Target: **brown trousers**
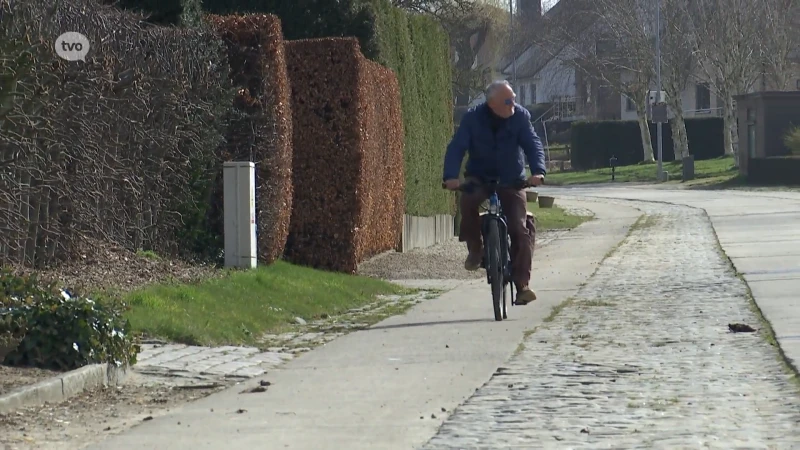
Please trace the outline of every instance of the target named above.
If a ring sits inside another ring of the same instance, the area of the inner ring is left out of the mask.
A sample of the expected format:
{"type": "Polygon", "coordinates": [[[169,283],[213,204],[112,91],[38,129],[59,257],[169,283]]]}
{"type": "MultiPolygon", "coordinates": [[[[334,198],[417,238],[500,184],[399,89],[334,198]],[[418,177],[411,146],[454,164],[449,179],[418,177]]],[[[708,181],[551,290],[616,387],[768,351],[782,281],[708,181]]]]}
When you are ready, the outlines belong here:
{"type": "MultiPolygon", "coordinates": [[[[527,219],[527,201],[525,191],[506,188],[507,189],[498,189],[498,197],[508,222],[508,230],[511,240],[512,279],[517,287],[528,286],[531,274],[532,261],[536,232],[534,222],[527,219]]],[[[481,252],[483,248],[480,219],[480,206],[488,197],[487,193],[481,189],[477,189],[473,192],[462,192],[460,200],[461,220],[459,240],[466,243],[470,252],[481,252]]]]}

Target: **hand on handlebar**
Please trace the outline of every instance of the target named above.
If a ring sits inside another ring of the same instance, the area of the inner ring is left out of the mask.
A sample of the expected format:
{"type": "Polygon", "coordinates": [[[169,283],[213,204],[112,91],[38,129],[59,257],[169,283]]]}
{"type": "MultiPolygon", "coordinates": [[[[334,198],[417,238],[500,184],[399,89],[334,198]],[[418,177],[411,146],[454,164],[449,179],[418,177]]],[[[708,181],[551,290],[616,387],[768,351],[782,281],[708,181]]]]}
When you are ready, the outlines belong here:
{"type": "MultiPolygon", "coordinates": [[[[539,186],[544,184],[544,175],[534,175],[524,180],[522,179],[509,185],[500,185],[502,186],[511,187],[515,189],[526,189],[524,188],[539,186]]],[[[451,179],[443,182],[441,188],[452,191],[458,191],[469,190],[476,186],[476,182],[472,181],[461,182],[459,179],[451,179]]]]}

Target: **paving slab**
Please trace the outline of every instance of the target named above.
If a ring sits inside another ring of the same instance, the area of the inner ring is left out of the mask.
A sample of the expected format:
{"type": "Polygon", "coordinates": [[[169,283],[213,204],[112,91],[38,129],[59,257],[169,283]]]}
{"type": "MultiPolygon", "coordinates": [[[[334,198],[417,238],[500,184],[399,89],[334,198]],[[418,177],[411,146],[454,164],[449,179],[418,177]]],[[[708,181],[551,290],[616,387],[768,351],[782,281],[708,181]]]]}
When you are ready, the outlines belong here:
{"type": "Polygon", "coordinates": [[[195,450],[206,449],[370,449],[414,449],[422,445],[435,433],[451,411],[491,377],[497,367],[509,358],[521,342],[524,332],[540,324],[553,308],[575,293],[581,283],[593,273],[604,256],[623,239],[632,223],[640,216],[639,210],[626,206],[591,204],[598,219],[585,224],[572,232],[583,237],[578,240],[556,241],[536,252],[532,284],[540,293],[540,300],[528,306],[511,308],[508,321],[493,321],[490,295],[484,279],[465,283],[436,299],[420,303],[404,315],[390,318],[369,329],[344,336],[269,372],[266,377],[272,384],[265,393],[243,394],[240,386],[188,405],[162,418],[157,418],[90,448],[195,450]]]}

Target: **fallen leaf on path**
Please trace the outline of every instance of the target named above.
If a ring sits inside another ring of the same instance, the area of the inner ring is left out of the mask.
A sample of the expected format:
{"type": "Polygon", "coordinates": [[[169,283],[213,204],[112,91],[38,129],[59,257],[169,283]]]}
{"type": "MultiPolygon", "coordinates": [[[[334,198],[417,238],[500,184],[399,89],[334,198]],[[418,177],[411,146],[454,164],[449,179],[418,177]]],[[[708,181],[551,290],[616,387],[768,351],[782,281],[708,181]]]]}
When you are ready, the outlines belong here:
{"type": "Polygon", "coordinates": [[[734,324],[729,324],[728,327],[730,331],[735,333],[746,332],[754,332],[757,330],[746,324],[736,323],[734,324]]]}
{"type": "Polygon", "coordinates": [[[252,388],[241,391],[242,394],[249,393],[262,393],[267,391],[267,388],[264,386],[257,386],[252,388]]]}

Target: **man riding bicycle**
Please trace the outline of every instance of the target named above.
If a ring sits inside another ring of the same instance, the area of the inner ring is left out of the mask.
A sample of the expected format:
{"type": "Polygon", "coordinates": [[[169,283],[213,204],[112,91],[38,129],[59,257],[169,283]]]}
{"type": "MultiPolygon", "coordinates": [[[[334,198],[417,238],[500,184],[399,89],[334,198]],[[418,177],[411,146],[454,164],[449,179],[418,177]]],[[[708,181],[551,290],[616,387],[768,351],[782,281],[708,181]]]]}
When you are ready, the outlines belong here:
{"type": "MultiPolygon", "coordinates": [[[[491,178],[506,186],[525,179],[525,155],[530,166],[531,176],[527,178],[527,185],[540,186],[546,174],[543,146],[530,121],[530,113],[515,101],[516,96],[508,81],[496,81],[489,85],[486,92],[486,102],[470,109],[464,116],[456,133],[448,146],[444,160],[444,184],[447,189],[456,190],[460,188],[459,174],[464,155],[469,152],[465,174],[466,181],[483,184],[491,178]]],[[[516,305],[525,305],[537,299],[536,295],[529,287],[535,231],[527,228],[527,199],[524,190],[505,187],[498,190],[498,197],[508,221],[508,232],[512,242],[510,252],[512,263],[512,279],[518,290],[516,305]]],[[[469,254],[465,262],[465,269],[472,271],[479,269],[483,255],[483,247],[479,211],[480,206],[488,197],[484,190],[463,193],[460,200],[461,218],[459,240],[467,243],[469,254]]]]}

